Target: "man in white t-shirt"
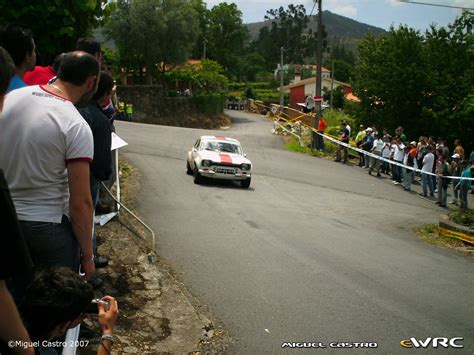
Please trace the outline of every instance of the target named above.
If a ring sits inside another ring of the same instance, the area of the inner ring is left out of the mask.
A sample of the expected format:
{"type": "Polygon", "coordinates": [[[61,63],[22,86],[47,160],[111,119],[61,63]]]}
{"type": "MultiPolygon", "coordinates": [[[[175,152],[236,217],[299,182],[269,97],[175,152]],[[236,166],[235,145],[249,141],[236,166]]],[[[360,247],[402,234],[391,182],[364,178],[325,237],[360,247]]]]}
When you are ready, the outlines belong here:
{"type": "Polygon", "coordinates": [[[432,152],[432,148],[429,144],[426,147],[426,153],[423,159],[422,164],[422,190],[423,192],[419,195],[426,197],[428,193],[428,187],[430,192],[430,196],[434,195],[433,181],[430,175],[425,173],[432,173],[433,169],[433,165],[435,160],[434,154],[432,152]]]}
{"type": "MultiPolygon", "coordinates": [[[[399,164],[402,164],[404,159],[405,154],[404,150],[405,146],[401,140],[399,136],[398,135],[395,139],[395,144],[393,145],[394,151],[393,160],[399,164]]],[[[393,165],[393,175],[394,183],[397,184],[401,183],[402,175],[402,169],[400,165],[393,165]]]]}
{"type": "Polygon", "coordinates": [[[92,236],[93,210],[89,184],[89,166],[93,158],[93,140],[91,130],[73,104],[88,102],[96,90],[99,76],[99,63],[94,57],[83,52],[73,52],[65,55],[58,70],[57,80],[52,85],[28,87],[16,90],[6,96],[3,117],[0,121],[0,168],[4,170],[18,216],[33,262],[37,268],[56,266],[66,266],[78,271],[79,263],[89,280],[95,270],[92,251],[92,236]]]}

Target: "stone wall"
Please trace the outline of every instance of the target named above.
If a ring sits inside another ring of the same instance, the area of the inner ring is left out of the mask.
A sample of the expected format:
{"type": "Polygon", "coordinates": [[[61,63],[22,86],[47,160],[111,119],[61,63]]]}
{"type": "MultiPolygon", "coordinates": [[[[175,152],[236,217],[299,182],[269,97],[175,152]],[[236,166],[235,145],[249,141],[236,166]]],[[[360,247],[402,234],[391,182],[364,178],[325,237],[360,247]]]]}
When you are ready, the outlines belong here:
{"type": "Polygon", "coordinates": [[[134,109],[134,122],[162,125],[197,128],[217,128],[223,125],[223,115],[204,115],[199,113],[192,98],[186,97],[164,97],[163,92],[163,87],[156,85],[135,85],[131,86],[118,86],[117,89],[119,100],[132,104],[134,109]]]}

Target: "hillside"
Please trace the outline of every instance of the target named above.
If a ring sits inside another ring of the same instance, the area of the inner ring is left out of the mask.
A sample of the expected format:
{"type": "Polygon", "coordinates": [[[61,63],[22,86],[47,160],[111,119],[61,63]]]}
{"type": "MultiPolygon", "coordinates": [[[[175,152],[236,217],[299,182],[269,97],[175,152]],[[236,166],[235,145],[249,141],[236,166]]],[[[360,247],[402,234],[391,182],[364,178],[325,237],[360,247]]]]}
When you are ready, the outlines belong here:
{"type": "MultiPolygon", "coordinates": [[[[331,42],[337,41],[337,42],[345,45],[350,48],[355,48],[357,42],[367,34],[371,34],[375,37],[379,37],[386,33],[384,29],[358,22],[349,18],[335,14],[329,11],[323,11],[323,23],[328,34],[328,41],[331,42]]],[[[246,25],[249,31],[251,40],[253,40],[257,38],[261,28],[270,23],[268,20],[263,22],[251,23],[246,25]]],[[[308,29],[316,30],[317,24],[317,16],[311,16],[310,21],[308,25],[308,29]]]]}

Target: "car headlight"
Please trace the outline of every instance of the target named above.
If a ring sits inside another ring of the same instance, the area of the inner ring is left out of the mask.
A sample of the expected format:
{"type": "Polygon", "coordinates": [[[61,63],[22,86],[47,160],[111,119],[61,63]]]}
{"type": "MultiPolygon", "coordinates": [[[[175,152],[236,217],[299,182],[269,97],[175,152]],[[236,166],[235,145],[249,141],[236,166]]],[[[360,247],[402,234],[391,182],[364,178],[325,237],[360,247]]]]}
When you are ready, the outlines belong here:
{"type": "Polygon", "coordinates": [[[202,166],[205,167],[210,167],[212,162],[209,160],[203,160],[202,162],[202,166]]]}
{"type": "Polygon", "coordinates": [[[250,164],[245,164],[245,163],[241,165],[241,169],[244,170],[250,170],[250,166],[251,168],[250,164]]]}

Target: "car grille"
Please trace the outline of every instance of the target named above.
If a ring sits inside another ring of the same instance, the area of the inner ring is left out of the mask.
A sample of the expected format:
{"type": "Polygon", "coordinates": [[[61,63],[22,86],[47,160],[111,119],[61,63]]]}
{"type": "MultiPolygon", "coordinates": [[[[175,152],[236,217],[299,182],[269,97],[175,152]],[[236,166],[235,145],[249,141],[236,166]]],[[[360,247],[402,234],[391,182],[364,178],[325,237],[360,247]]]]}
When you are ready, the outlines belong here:
{"type": "Polygon", "coordinates": [[[212,165],[216,166],[217,167],[228,167],[241,168],[241,165],[239,164],[233,164],[217,163],[213,163],[212,165]]]}

